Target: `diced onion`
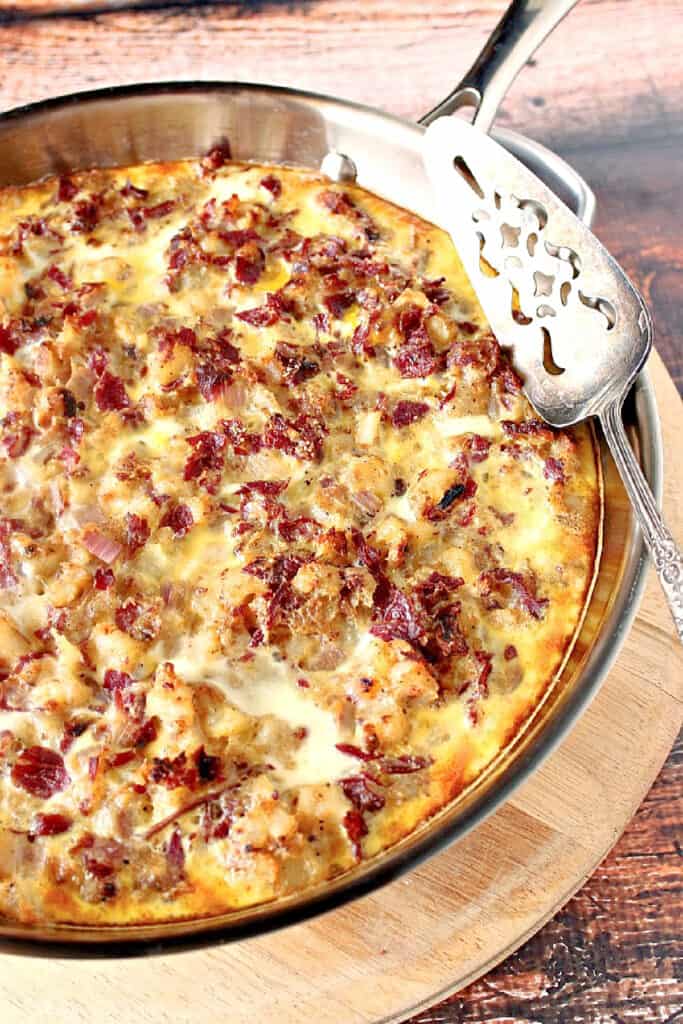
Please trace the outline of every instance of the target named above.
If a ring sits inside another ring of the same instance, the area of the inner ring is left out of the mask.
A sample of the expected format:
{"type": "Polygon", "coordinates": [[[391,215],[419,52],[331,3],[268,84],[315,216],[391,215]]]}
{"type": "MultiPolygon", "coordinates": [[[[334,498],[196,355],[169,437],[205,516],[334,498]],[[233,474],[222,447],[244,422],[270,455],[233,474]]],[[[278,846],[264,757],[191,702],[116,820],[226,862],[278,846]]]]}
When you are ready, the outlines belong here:
{"type": "Polygon", "coordinates": [[[382,503],[380,499],[370,491],[362,490],[352,494],[351,497],[356,506],[371,516],[375,515],[382,509],[382,503]]]}
{"type": "Polygon", "coordinates": [[[69,510],[74,521],[81,526],[85,526],[88,524],[101,524],[105,522],[106,518],[99,505],[91,504],[70,506],[69,510]]]}
{"type": "Polygon", "coordinates": [[[244,385],[240,382],[232,382],[221,387],[217,396],[223,405],[230,410],[237,411],[243,409],[246,403],[247,391],[244,385]]]}
{"type": "Polygon", "coordinates": [[[90,553],[105,563],[110,564],[118,557],[122,550],[122,545],[112,538],[95,529],[89,528],[85,528],[83,535],[83,544],[90,553]]]}
{"type": "Polygon", "coordinates": [[[359,445],[369,446],[377,442],[381,415],[380,411],[371,411],[357,415],[357,419],[356,440],[359,445]]]}

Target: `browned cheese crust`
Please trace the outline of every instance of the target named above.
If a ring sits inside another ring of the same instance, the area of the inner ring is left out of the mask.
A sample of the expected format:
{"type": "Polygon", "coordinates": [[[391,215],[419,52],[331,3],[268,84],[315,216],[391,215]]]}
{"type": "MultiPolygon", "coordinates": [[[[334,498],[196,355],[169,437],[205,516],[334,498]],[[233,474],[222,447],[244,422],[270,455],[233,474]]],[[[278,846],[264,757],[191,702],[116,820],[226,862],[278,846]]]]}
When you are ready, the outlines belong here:
{"type": "Polygon", "coordinates": [[[593,443],[587,428],[556,431],[538,421],[506,356],[489,331],[449,239],[442,231],[356,187],[334,185],[311,171],[233,164],[218,150],[201,160],[96,171],[0,191],[0,914],[12,920],[125,924],[220,913],[304,890],[380,853],[446,804],[491,763],[532,714],[555,677],[581,617],[594,570],[601,506],[593,443]]]}

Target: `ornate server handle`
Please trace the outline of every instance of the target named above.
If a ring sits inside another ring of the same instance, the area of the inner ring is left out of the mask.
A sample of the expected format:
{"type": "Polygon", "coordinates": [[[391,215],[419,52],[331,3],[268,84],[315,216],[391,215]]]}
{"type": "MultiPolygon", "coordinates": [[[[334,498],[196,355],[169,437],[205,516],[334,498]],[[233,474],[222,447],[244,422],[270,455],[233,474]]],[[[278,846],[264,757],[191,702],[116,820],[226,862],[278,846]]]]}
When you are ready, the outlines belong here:
{"type": "Polygon", "coordinates": [[[627,491],[639,524],[651,553],[659,580],[670,607],[679,639],[683,644],[683,556],[671,534],[665,525],[657,508],[653,495],[629,444],[623,425],[620,402],[611,404],[601,413],[600,418],[605,436],[627,491]]]}
{"type": "Polygon", "coordinates": [[[513,0],[479,55],[458,86],[436,107],[420,119],[421,124],[427,125],[440,116],[452,113],[464,105],[476,107],[474,122],[485,131],[489,130],[499,106],[513,80],[541,43],[578,0],[513,0]]]}

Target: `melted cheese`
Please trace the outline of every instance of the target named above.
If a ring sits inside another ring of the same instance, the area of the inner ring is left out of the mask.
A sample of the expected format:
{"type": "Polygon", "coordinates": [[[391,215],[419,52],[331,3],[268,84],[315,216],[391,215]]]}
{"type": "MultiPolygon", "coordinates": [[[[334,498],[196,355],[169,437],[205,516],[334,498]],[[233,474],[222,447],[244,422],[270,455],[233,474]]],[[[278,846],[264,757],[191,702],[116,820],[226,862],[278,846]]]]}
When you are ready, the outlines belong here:
{"type": "Polygon", "coordinates": [[[273,752],[276,780],[284,786],[298,786],[334,781],[349,773],[356,763],[355,759],[338,751],[335,745],[343,739],[331,713],[320,709],[298,684],[295,672],[284,664],[274,661],[260,652],[245,668],[235,669],[225,656],[210,654],[210,641],[200,635],[192,640],[182,654],[172,659],[175,670],[185,681],[193,683],[209,682],[220,691],[227,700],[245,714],[256,717],[275,716],[295,728],[308,731],[291,764],[280,764],[277,751],[273,752]]]}

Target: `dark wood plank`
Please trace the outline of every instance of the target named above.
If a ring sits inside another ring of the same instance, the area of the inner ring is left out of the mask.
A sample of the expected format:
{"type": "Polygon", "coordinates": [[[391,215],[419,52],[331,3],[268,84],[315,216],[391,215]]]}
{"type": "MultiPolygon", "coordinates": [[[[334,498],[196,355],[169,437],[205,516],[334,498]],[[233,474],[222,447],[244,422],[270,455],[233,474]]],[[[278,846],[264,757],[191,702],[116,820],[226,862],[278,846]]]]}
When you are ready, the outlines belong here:
{"type": "Polygon", "coordinates": [[[683,394],[683,205],[680,189],[680,178],[675,169],[683,166],[683,136],[674,136],[645,143],[637,136],[621,144],[607,145],[587,141],[577,146],[561,145],[557,148],[594,188],[598,203],[598,212],[595,228],[597,234],[641,290],[653,313],[655,325],[655,344],[679,390],[683,394]]]}
{"type": "MultiPolygon", "coordinates": [[[[17,23],[41,17],[82,16],[127,10],[136,11],[173,7],[186,9],[213,6],[225,5],[230,0],[19,0],[15,3],[0,0],[0,23],[17,23]]],[[[230,6],[241,8],[248,12],[263,6],[261,0],[231,0],[230,6]]],[[[270,0],[275,3],[283,0],[270,0]]]]}
{"type": "Polygon", "coordinates": [[[551,922],[503,964],[453,998],[413,1019],[410,1024],[575,1024],[673,1024],[683,1019],[681,916],[683,908],[683,884],[680,809],[680,797],[683,790],[683,737],[678,743],[656,783],[623,837],[583,888],[551,922]]]}
{"type": "MultiPolygon", "coordinates": [[[[34,17],[57,15],[65,15],[102,12],[127,9],[158,7],[167,6],[167,0],[18,0],[18,2],[3,3],[0,9],[0,16],[5,22],[18,21],[34,17]]],[[[194,0],[185,0],[186,6],[190,6],[194,0]]]]}
{"type": "MultiPolygon", "coordinates": [[[[294,3],[264,2],[254,4],[196,5],[11,22],[0,27],[0,103],[5,107],[97,84],[171,78],[216,78],[278,82],[336,94],[377,105],[404,116],[417,117],[444,96],[464,73],[505,7],[505,0],[441,0],[427,5],[417,0],[364,0],[363,4],[336,0],[294,3]]],[[[613,0],[582,0],[519,78],[501,115],[503,121],[559,144],[595,137],[622,141],[636,133],[647,139],[682,131],[683,68],[678,47],[672,44],[681,21],[680,0],[650,0],[648,4],[613,0]]]]}

